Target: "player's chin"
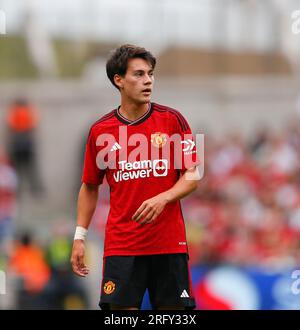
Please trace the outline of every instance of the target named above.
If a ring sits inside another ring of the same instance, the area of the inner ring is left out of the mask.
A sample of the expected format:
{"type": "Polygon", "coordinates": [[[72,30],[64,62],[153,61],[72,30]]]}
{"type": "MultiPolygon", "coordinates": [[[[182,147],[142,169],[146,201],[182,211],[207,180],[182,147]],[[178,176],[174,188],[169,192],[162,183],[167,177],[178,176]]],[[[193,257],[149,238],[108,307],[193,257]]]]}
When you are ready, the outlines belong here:
{"type": "Polygon", "coordinates": [[[144,104],[147,103],[149,103],[151,100],[151,94],[149,95],[142,95],[141,99],[140,97],[140,102],[144,104]]]}

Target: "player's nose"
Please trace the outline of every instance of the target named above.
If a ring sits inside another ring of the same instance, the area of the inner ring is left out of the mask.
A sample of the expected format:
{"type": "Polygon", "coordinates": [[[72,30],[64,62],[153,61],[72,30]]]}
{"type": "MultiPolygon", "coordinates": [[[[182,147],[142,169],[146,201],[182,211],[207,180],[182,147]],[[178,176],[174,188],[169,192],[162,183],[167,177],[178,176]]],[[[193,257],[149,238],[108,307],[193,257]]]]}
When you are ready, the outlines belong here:
{"type": "Polygon", "coordinates": [[[152,84],[152,76],[151,76],[147,74],[146,73],[145,78],[144,84],[148,84],[146,85],[151,84],[152,84]]]}

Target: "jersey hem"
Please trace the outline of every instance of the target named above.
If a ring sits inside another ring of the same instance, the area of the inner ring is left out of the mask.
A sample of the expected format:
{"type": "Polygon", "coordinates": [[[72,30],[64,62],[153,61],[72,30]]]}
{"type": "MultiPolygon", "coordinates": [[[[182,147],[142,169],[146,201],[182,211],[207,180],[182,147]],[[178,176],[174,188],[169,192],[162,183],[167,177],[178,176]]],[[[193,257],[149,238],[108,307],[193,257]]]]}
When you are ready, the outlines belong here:
{"type": "Polygon", "coordinates": [[[169,250],[171,249],[165,250],[158,250],[160,251],[155,250],[147,252],[135,251],[126,252],[117,250],[113,252],[104,252],[103,257],[114,256],[136,256],[149,255],[164,254],[183,253],[188,253],[188,249],[187,248],[185,249],[179,249],[169,250]]]}

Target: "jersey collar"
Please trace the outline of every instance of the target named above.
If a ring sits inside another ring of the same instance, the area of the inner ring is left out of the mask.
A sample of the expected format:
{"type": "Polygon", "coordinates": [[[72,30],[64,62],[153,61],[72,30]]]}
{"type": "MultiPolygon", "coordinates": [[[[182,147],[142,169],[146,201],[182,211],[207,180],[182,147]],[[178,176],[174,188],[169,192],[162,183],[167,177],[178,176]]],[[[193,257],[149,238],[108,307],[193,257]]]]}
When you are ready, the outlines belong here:
{"type": "Polygon", "coordinates": [[[133,121],[134,120],[130,120],[121,115],[120,111],[119,113],[120,105],[116,110],[116,116],[118,120],[125,124],[129,126],[129,125],[131,126],[140,124],[150,117],[151,114],[153,110],[153,107],[151,102],[149,102],[148,108],[147,112],[140,117],[133,121]]]}

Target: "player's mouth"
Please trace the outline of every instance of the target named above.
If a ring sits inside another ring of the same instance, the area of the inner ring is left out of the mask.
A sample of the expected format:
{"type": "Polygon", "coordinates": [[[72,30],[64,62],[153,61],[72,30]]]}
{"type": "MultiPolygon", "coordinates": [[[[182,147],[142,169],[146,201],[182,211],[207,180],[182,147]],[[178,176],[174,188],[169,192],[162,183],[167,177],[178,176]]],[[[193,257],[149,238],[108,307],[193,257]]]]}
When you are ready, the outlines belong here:
{"type": "Polygon", "coordinates": [[[152,90],[149,88],[142,90],[142,93],[147,96],[151,95],[152,90]]]}

